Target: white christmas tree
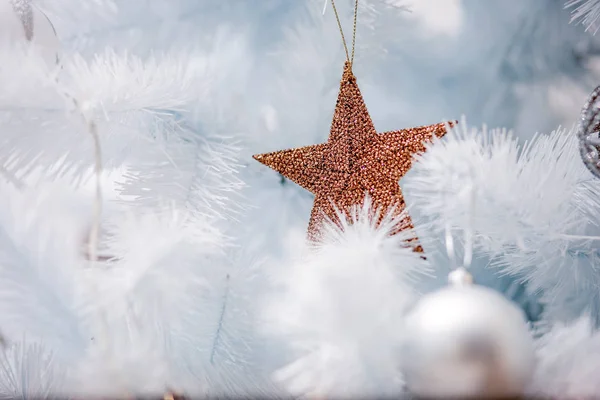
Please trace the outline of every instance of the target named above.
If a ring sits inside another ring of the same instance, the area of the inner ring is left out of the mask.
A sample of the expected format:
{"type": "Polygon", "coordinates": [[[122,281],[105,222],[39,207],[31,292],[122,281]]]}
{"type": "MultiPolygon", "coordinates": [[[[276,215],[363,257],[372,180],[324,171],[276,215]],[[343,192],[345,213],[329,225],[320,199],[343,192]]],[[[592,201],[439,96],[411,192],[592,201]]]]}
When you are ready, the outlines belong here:
{"type": "MultiPolygon", "coordinates": [[[[368,200],[346,224],[328,226],[320,246],[307,246],[304,236],[313,196],[296,185],[252,160],[251,154],[324,142],[327,136],[345,56],[331,6],[322,0],[252,2],[239,0],[0,0],[0,273],[1,396],[13,397],[101,395],[123,397],[171,392],[193,396],[318,396],[399,395],[406,391],[400,364],[411,361],[401,353],[406,314],[421,296],[443,286],[455,261],[446,250],[446,232],[470,232],[474,258],[469,269],[477,281],[516,302],[529,317],[539,359],[527,393],[562,398],[598,396],[600,298],[597,249],[600,181],[586,169],[580,157],[575,124],[581,107],[600,75],[595,24],[600,11],[598,1],[564,0],[483,2],[472,0],[360,0],[355,71],[378,132],[469,116],[443,138],[430,143],[401,183],[426,259],[401,246],[409,233],[390,235],[394,221],[375,224],[368,200]],[[517,133],[476,127],[507,126],[517,133]],[[569,23],[571,10],[584,26],[569,23]]],[[[354,0],[336,1],[344,29],[351,29],[354,0]]]]}

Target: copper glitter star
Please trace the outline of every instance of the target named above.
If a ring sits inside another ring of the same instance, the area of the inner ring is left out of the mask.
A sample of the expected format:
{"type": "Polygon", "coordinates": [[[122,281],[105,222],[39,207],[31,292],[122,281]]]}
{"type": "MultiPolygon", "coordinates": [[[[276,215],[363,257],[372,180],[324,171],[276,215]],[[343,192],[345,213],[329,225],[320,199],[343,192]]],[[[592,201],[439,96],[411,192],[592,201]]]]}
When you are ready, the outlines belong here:
{"type": "MultiPolygon", "coordinates": [[[[347,215],[353,206],[363,204],[367,194],[371,197],[373,208],[380,211],[380,221],[387,212],[392,212],[393,217],[399,216],[405,210],[405,204],[398,180],[411,168],[413,154],[425,151],[425,141],[431,139],[434,135],[440,137],[446,134],[446,127],[444,123],[377,134],[353,74],[350,63],[346,62],[341,82],[329,138],[326,143],[257,155],[254,158],[313,193],[315,197],[308,230],[309,239],[318,241],[321,224],[327,219],[338,221],[336,208],[347,215]]],[[[394,233],[413,227],[409,216],[405,216],[398,225],[394,233]]],[[[420,245],[416,244],[412,246],[417,253],[423,251],[420,245]]]]}

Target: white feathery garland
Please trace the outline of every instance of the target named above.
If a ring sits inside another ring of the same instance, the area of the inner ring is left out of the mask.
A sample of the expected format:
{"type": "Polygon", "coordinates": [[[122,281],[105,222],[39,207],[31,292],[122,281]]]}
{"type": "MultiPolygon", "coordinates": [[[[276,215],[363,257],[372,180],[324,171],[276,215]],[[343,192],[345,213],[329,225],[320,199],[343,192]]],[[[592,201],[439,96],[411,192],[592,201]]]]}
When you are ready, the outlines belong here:
{"type": "MultiPolygon", "coordinates": [[[[188,55],[153,57],[149,61],[108,51],[89,62],[78,56],[64,57],[62,68],[51,71],[41,62],[34,49],[8,45],[0,48],[5,56],[0,75],[4,90],[0,96],[0,122],[3,128],[3,174],[19,184],[16,188],[2,182],[0,261],[0,306],[4,309],[0,324],[11,350],[29,346],[21,337],[38,341],[54,358],[62,379],[51,379],[52,390],[39,395],[69,394],[122,396],[131,393],[161,392],[173,387],[200,395],[226,395],[264,392],[266,385],[255,368],[257,345],[253,342],[252,321],[256,285],[247,286],[254,271],[246,265],[235,267],[223,254],[228,247],[219,223],[238,208],[236,193],[240,187],[234,159],[236,148],[220,138],[210,143],[210,130],[205,138],[191,136],[191,128],[180,128],[182,115],[172,116],[179,109],[193,114],[195,98],[215,91],[214,69],[218,70],[218,58],[188,55]],[[106,200],[100,247],[103,261],[92,270],[84,256],[84,245],[90,224],[91,201],[72,188],[90,179],[91,141],[83,135],[78,116],[66,115],[60,93],[75,93],[92,118],[97,119],[107,168],[124,167],[127,172],[121,179],[130,193],[128,205],[121,197],[106,200]],[[109,347],[96,344],[100,317],[109,319],[109,347]],[[130,197],[148,190],[159,192],[152,203],[130,197]],[[145,181],[142,173],[154,161],[152,172],[163,179],[145,181]],[[178,174],[183,178],[166,184],[164,177],[178,174]],[[158,156],[167,161],[156,164],[158,156]]],[[[13,354],[24,365],[30,365],[30,357],[43,357],[41,352],[13,354]]],[[[10,393],[13,378],[7,373],[2,382],[10,393]]],[[[22,393],[38,390],[33,380],[22,393]]],[[[235,43],[229,56],[237,55],[241,48],[235,43]]],[[[224,77],[229,69],[220,68],[224,77]]]]}
{"type": "Polygon", "coordinates": [[[23,339],[19,342],[8,345],[0,355],[0,397],[5,398],[37,398],[42,399],[66,395],[64,391],[65,369],[57,361],[52,353],[41,344],[23,339]]]}

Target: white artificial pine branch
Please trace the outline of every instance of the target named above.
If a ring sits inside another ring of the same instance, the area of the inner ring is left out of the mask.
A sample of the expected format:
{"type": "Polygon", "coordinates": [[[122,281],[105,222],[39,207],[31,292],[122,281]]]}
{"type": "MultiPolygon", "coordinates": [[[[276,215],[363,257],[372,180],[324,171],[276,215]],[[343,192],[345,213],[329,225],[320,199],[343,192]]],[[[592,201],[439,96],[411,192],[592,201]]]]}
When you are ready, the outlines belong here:
{"type": "Polygon", "coordinates": [[[120,54],[108,49],[96,55],[91,62],[79,55],[74,55],[69,59],[65,60],[64,69],[67,74],[67,79],[73,87],[72,92],[79,98],[85,99],[90,108],[97,108],[100,113],[114,113],[143,111],[147,113],[159,113],[167,109],[173,111],[180,110],[193,101],[204,92],[207,81],[210,58],[183,53],[179,54],[165,54],[161,56],[151,56],[144,59],[126,53],[120,54]]]}
{"type": "Polygon", "coordinates": [[[225,264],[222,260],[215,259],[211,269],[205,272],[205,276],[210,277],[211,286],[201,294],[196,310],[198,317],[193,328],[195,351],[180,359],[186,361],[194,379],[190,393],[199,396],[222,396],[229,397],[246,396],[271,397],[277,392],[270,376],[272,360],[280,358],[269,341],[264,340],[257,332],[257,321],[262,299],[268,288],[261,263],[244,253],[233,255],[231,251],[225,264]]]}
{"type": "MultiPolygon", "coordinates": [[[[118,395],[166,391],[169,387],[226,395],[264,392],[252,332],[252,314],[255,285],[248,285],[255,271],[240,262],[235,269],[224,249],[224,233],[220,228],[238,207],[237,192],[241,185],[237,175],[236,148],[216,132],[235,131],[243,119],[231,123],[222,117],[234,108],[245,71],[236,67],[236,58],[244,57],[242,42],[221,40],[211,52],[180,52],[178,56],[139,57],[107,50],[90,61],[78,54],[62,57],[61,75],[39,65],[27,49],[2,48],[10,61],[0,71],[5,84],[3,131],[4,175],[14,176],[32,185],[28,193],[44,192],[44,181],[68,178],[76,185],[89,178],[93,157],[92,144],[77,114],[70,114],[60,94],[67,93],[81,101],[81,105],[97,123],[105,168],[127,167],[123,193],[131,206],[142,206],[134,216],[105,213],[100,238],[102,261],[90,269],[84,256],[91,204],[84,215],[78,214],[76,226],[66,226],[55,237],[71,251],[58,260],[75,271],[71,288],[57,287],[65,297],[73,290],[77,295],[61,304],[67,311],[74,307],[74,324],[83,323],[85,335],[68,323],[70,316],[55,317],[44,331],[29,318],[25,304],[46,300],[47,304],[35,312],[42,313],[53,304],[42,290],[13,291],[28,299],[21,304],[6,296],[4,324],[11,337],[23,331],[46,342],[73,367],[67,386],[72,393],[118,395]],[[66,346],[54,323],[80,335],[66,346]],[[175,204],[165,212],[164,202],[175,204]],[[109,321],[108,338],[106,328],[104,321],[109,321]]],[[[27,257],[46,254],[35,248],[6,267],[4,284],[43,284],[32,277],[13,276],[27,257]]],[[[40,232],[54,232],[57,221],[51,220],[40,232]]],[[[37,214],[47,208],[25,202],[21,207],[34,207],[37,214]]],[[[73,201],[66,191],[65,207],[73,201]]]]}
{"type": "Polygon", "coordinates": [[[75,362],[87,346],[87,335],[84,322],[85,318],[79,307],[84,301],[86,294],[82,273],[81,255],[84,249],[84,235],[90,218],[91,202],[83,202],[65,186],[53,185],[20,191],[2,184],[2,205],[0,215],[0,301],[0,323],[2,334],[11,344],[19,341],[24,335],[35,341],[40,341],[52,352],[66,362],[75,362]]]}
{"type": "MultiPolygon", "coordinates": [[[[30,51],[2,47],[8,61],[0,73],[0,77],[6,89],[0,96],[0,106],[4,99],[2,127],[6,138],[2,151],[5,161],[4,170],[23,176],[41,164],[46,164],[48,178],[67,173],[76,177],[84,173],[94,161],[91,141],[82,139],[86,129],[81,123],[78,115],[65,115],[66,107],[59,93],[67,92],[76,97],[96,120],[102,147],[106,155],[105,168],[119,167],[127,161],[143,166],[141,172],[145,172],[145,164],[156,163],[157,155],[170,164],[171,172],[192,175],[199,179],[214,175],[213,171],[224,171],[220,180],[212,178],[216,192],[229,192],[240,185],[233,177],[236,169],[232,159],[233,147],[227,147],[222,137],[210,144],[207,139],[191,138],[198,143],[189,144],[190,128],[182,129],[180,125],[185,123],[176,111],[185,108],[193,115],[190,104],[201,96],[208,105],[219,81],[214,74],[227,59],[225,50],[219,59],[211,55],[199,55],[195,57],[189,55],[154,57],[143,61],[137,57],[107,51],[90,62],[77,55],[65,60],[64,71],[59,80],[53,71],[43,67],[30,51]],[[193,169],[182,170],[182,164],[205,153],[215,165],[203,162],[193,169]],[[23,85],[15,86],[15,82],[32,82],[31,86],[23,85]],[[185,155],[184,161],[175,158],[178,152],[185,155]],[[32,118],[33,113],[42,117],[32,118]]],[[[232,48],[240,47],[233,43],[232,48]]]]}
{"type": "Polygon", "coordinates": [[[576,149],[576,141],[562,130],[554,134],[550,143],[542,135],[520,151],[518,144],[511,133],[504,130],[470,129],[464,120],[443,139],[430,146],[425,154],[418,157],[412,175],[405,181],[405,188],[419,200],[415,205],[426,215],[443,217],[435,221],[434,228],[442,232],[447,222],[464,227],[472,213],[468,196],[472,187],[475,192],[476,212],[473,218],[474,229],[482,232],[490,246],[510,241],[522,243],[538,229],[549,231],[549,236],[564,223],[570,214],[565,204],[572,195],[574,186],[583,174],[583,166],[571,157],[576,149]]]}
{"type": "Polygon", "coordinates": [[[67,372],[56,359],[55,355],[40,343],[21,340],[5,347],[0,354],[0,398],[23,398],[49,399],[70,394],[65,386],[67,372]]]}
{"type": "Polygon", "coordinates": [[[403,389],[397,369],[401,355],[397,351],[402,332],[402,316],[413,297],[411,281],[420,274],[427,271],[427,264],[403,242],[411,235],[407,232],[389,236],[396,222],[387,217],[379,228],[375,227],[376,214],[368,202],[357,210],[352,219],[353,223],[345,222],[339,227],[333,224],[328,226],[322,243],[305,249],[296,248],[304,239],[296,236],[292,242],[297,254],[283,267],[279,265],[274,273],[274,293],[268,296],[265,310],[267,321],[265,328],[267,334],[284,344],[295,357],[283,368],[276,372],[275,377],[292,395],[333,397],[341,398],[399,393],[403,389]]]}
{"type": "Polygon", "coordinates": [[[241,100],[239,89],[246,80],[246,72],[234,67],[248,59],[244,42],[238,38],[224,35],[214,44],[215,50],[204,55],[205,69],[202,76],[202,90],[194,92],[194,104],[184,111],[178,112],[172,109],[160,110],[160,114],[155,116],[155,123],[150,125],[151,143],[130,155],[131,164],[123,188],[123,195],[135,196],[135,203],[144,206],[154,206],[158,203],[168,201],[189,212],[212,216],[219,220],[233,217],[240,208],[239,192],[243,185],[238,175],[239,168],[240,136],[247,133],[247,113],[241,100]]]}
{"type": "Polygon", "coordinates": [[[157,207],[162,202],[168,201],[192,214],[198,214],[201,219],[210,216],[218,221],[234,217],[240,209],[240,189],[244,186],[237,175],[238,171],[238,149],[232,140],[224,142],[222,138],[200,136],[191,131],[182,129],[175,131],[183,139],[175,142],[163,141],[154,148],[145,147],[146,153],[134,164],[129,166],[120,192],[125,196],[131,196],[136,204],[146,207],[157,207]]]}
{"type": "Polygon", "coordinates": [[[63,157],[60,169],[54,173],[64,173],[65,169],[85,170],[94,162],[92,141],[83,139],[87,128],[82,124],[78,113],[66,114],[73,105],[65,103],[62,93],[68,93],[79,101],[97,121],[102,147],[108,155],[107,167],[119,166],[123,161],[124,149],[133,147],[143,153],[136,141],[147,145],[152,143],[151,127],[164,111],[162,107],[181,107],[190,102],[195,91],[193,81],[200,85],[197,74],[195,79],[193,63],[174,61],[166,56],[160,65],[150,63],[147,67],[138,59],[125,56],[121,58],[108,51],[106,59],[98,58],[95,64],[86,64],[80,57],[64,68],[73,75],[63,74],[59,77],[56,71],[45,67],[34,51],[13,46],[0,46],[0,50],[7,61],[0,72],[0,81],[5,89],[0,96],[0,114],[5,144],[1,150],[6,169],[20,174],[45,163],[47,167],[55,165],[63,157]],[[126,100],[131,107],[127,109],[119,108],[119,102],[126,100]],[[170,76],[160,78],[165,70],[170,76]],[[100,65],[113,67],[105,70],[100,65]],[[121,159],[112,156],[121,153],[121,159]],[[98,80],[104,82],[98,86],[98,80]],[[138,103],[131,103],[134,98],[138,103]]]}
{"type": "MultiPolygon", "coordinates": [[[[136,214],[117,212],[108,207],[102,222],[102,261],[91,269],[84,257],[86,232],[90,224],[91,202],[74,207],[78,200],[72,191],[55,184],[50,186],[62,191],[62,195],[39,186],[22,194],[15,191],[13,207],[3,206],[7,218],[0,219],[0,226],[7,228],[18,221],[27,224],[27,213],[35,209],[44,225],[34,224],[27,230],[28,234],[43,235],[45,244],[56,242],[66,245],[58,254],[36,247],[35,236],[17,236],[20,252],[14,263],[4,262],[1,269],[0,302],[3,312],[0,323],[8,338],[18,338],[22,332],[44,341],[72,370],[65,387],[68,392],[86,396],[93,395],[121,396],[131,393],[145,395],[173,388],[200,395],[221,395],[264,394],[269,384],[260,367],[262,348],[253,339],[253,316],[261,286],[256,276],[258,270],[248,267],[246,258],[234,264],[223,253],[223,236],[208,215],[202,221],[201,214],[190,215],[175,208],[136,209],[136,214]],[[68,285],[57,285],[63,277],[56,268],[37,270],[55,264],[70,267],[68,285]],[[29,258],[44,255],[44,263],[39,266],[31,260],[33,271],[22,270],[29,258]],[[108,322],[108,333],[99,324],[108,322]],[[52,273],[51,279],[46,278],[45,272],[52,273]],[[56,232],[60,220],[61,232],[56,232]],[[71,218],[64,218],[67,210],[71,218]]],[[[2,240],[6,262],[11,246],[2,240]]]]}
{"type": "Polygon", "coordinates": [[[595,35],[600,27],[597,23],[600,16],[600,0],[568,0],[565,5],[566,8],[574,8],[571,21],[580,21],[586,26],[586,30],[590,30],[595,35]]]}
{"type": "Polygon", "coordinates": [[[193,396],[263,394],[268,383],[260,367],[261,355],[253,337],[253,317],[261,287],[256,275],[256,270],[241,262],[235,268],[230,257],[223,257],[223,236],[206,216],[203,222],[199,215],[192,215],[170,207],[149,212],[138,209],[135,214],[117,215],[105,223],[105,253],[111,256],[104,267],[87,271],[89,283],[93,282],[100,288],[84,307],[87,316],[105,315],[108,321],[110,348],[92,348],[77,370],[81,372],[74,381],[80,393],[87,395],[102,393],[111,396],[126,393],[146,394],[172,388],[193,396]]]}
{"type": "Polygon", "coordinates": [[[209,225],[204,224],[190,225],[185,215],[167,210],[156,215],[142,212],[140,216],[119,216],[117,221],[105,221],[105,241],[106,251],[112,258],[105,267],[88,271],[90,283],[94,282],[97,287],[95,295],[85,307],[86,313],[104,315],[110,328],[109,336],[110,346],[92,353],[80,370],[85,374],[78,379],[88,395],[109,391],[106,395],[113,395],[119,391],[139,393],[165,390],[173,377],[184,371],[176,369],[177,360],[193,349],[193,333],[191,328],[196,322],[193,311],[210,281],[202,275],[207,266],[196,262],[220,250],[218,245],[219,237],[209,225]],[[173,337],[191,343],[187,349],[169,354],[167,343],[173,341],[173,337]]]}
{"type": "Polygon", "coordinates": [[[597,240],[593,240],[600,210],[597,199],[600,191],[600,183],[594,181],[580,159],[575,133],[560,129],[547,136],[539,136],[521,146],[505,131],[488,131],[469,128],[464,120],[442,140],[436,140],[422,156],[418,157],[411,176],[405,180],[405,189],[415,200],[413,206],[429,219],[428,227],[440,234],[449,226],[464,230],[473,229],[476,248],[492,257],[492,263],[498,271],[526,280],[530,292],[541,291],[548,318],[571,318],[589,306],[595,314],[599,310],[595,290],[600,281],[595,271],[597,240]],[[473,189],[476,206],[472,207],[468,195],[473,189]],[[575,300],[572,293],[579,293],[575,300]]]}

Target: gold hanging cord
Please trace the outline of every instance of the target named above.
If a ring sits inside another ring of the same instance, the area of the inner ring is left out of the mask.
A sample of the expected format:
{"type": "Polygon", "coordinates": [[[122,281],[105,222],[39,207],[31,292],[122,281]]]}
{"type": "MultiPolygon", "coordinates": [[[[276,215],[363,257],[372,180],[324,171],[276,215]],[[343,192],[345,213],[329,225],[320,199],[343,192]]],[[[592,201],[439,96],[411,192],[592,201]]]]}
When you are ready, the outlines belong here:
{"type": "Polygon", "coordinates": [[[357,27],[358,2],[358,0],[355,0],[355,5],[354,16],[353,27],[352,48],[350,56],[345,38],[340,20],[335,4],[334,0],[331,0],[332,7],[336,18],[341,35],[348,62],[352,65],[354,60],[355,50],[356,33],[357,27]]]}

